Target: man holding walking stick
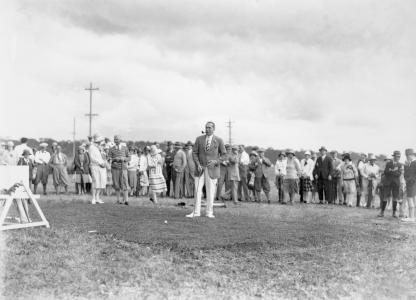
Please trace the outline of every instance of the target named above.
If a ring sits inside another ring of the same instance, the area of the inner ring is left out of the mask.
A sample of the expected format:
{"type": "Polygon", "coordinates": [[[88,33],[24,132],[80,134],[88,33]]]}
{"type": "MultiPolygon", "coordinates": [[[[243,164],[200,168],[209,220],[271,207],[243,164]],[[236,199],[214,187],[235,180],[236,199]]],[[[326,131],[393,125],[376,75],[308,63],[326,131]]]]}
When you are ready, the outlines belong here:
{"type": "Polygon", "coordinates": [[[202,189],[205,184],[207,195],[206,216],[209,218],[214,218],[213,209],[213,205],[216,189],[217,180],[220,176],[220,159],[226,152],[222,139],[214,135],[215,125],[212,121],[206,122],[205,135],[197,137],[193,150],[193,158],[196,164],[195,185],[195,202],[194,211],[185,216],[191,218],[198,217],[200,216],[202,189]]]}

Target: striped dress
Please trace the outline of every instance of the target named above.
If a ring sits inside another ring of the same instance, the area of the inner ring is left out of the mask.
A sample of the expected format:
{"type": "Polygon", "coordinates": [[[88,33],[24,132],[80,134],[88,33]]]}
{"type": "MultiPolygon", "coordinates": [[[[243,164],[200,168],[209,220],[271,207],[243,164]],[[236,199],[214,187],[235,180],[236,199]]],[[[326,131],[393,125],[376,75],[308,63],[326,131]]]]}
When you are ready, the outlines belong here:
{"type": "Polygon", "coordinates": [[[152,191],[156,193],[166,192],[167,188],[165,178],[163,177],[162,168],[163,161],[161,156],[158,154],[151,156],[148,157],[149,175],[149,184],[152,191]]]}

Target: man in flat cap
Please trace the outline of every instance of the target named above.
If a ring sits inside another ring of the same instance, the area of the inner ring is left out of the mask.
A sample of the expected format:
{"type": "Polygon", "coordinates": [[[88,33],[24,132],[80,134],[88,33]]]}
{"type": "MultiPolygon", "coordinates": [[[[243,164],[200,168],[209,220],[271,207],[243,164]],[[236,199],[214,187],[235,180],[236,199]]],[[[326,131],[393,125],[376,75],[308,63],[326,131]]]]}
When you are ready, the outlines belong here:
{"type": "Polygon", "coordinates": [[[196,168],[192,153],[193,151],[193,145],[191,141],[188,141],[185,146],[185,152],[187,161],[184,176],[185,197],[189,198],[193,198],[194,196],[195,182],[195,174],[196,168]]]}
{"type": "Polygon", "coordinates": [[[333,199],[331,196],[331,182],[332,178],[333,168],[332,158],[327,155],[327,149],[323,146],[319,149],[320,155],[315,163],[315,167],[313,173],[314,177],[317,181],[318,188],[318,192],[320,204],[324,204],[324,195],[325,199],[328,203],[333,203],[333,199]]]}
{"type": "Polygon", "coordinates": [[[219,166],[221,157],[226,153],[224,144],[221,138],[214,135],[215,127],[215,122],[210,121],[205,124],[205,135],[199,136],[194,143],[193,154],[194,159],[197,169],[197,173],[195,177],[195,204],[193,212],[186,216],[192,218],[200,216],[202,189],[205,184],[206,188],[207,196],[206,213],[207,218],[214,218],[213,209],[213,205],[215,194],[217,181],[220,176],[220,171],[219,166]]]}
{"type": "Polygon", "coordinates": [[[114,146],[110,148],[108,156],[111,160],[111,169],[113,182],[113,186],[116,192],[117,203],[122,204],[128,205],[128,177],[127,164],[130,160],[130,154],[126,146],[121,144],[121,135],[114,135],[114,146]],[[120,202],[120,191],[124,192],[123,193],[123,202],[120,202]]]}
{"type": "Polygon", "coordinates": [[[180,142],[176,142],[175,144],[175,148],[176,152],[174,158],[172,168],[173,168],[173,172],[174,192],[174,197],[175,199],[179,199],[183,197],[184,193],[183,187],[184,175],[185,169],[187,164],[187,160],[185,152],[183,151],[183,147],[181,143],[180,142]]]}
{"type": "Polygon", "coordinates": [[[47,193],[46,189],[48,181],[50,170],[49,162],[51,158],[50,154],[47,150],[48,144],[44,142],[39,144],[41,150],[38,150],[35,154],[35,158],[34,160],[36,168],[36,176],[34,182],[34,193],[36,194],[37,187],[40,182],[42,183],[43,189],[43,194],[46,195],[47,193]]]}
{"type": "Polygon", "coordinates": [[[168,140],[165,158],[165,164],[164,164],[166,171],[166,181],[167,189],[166,196],[170,197],[171,186],[171,182],[173,186],[175,184],[174,183],[172,179],[173,171],[173,167],[172,169],[175,153],[174,146],[172,142],[168,140]]]}
{"type": "Polygon", "coordinates": [[[238,153],[238,161],[240,180],[238,186],[238,199],[241,201],[250,201],[248,186],[247,180],[248,174],[248,166],[250,162],[250,159],[248,154],[245,150],[245,149],[244,145],[239,145],[238,153]]]}
{"type": "Polygon", "coordinates": [[[258,148],[258,156],[250,162],[249,167],[250,171],[254,172],[255,179],[254,180],[254,197],[256,202],[261,202],[261,190],[265,192],[267,202],[270,203],[270,185],[268,179],[268,168],[272,165],[269,159],[265,155],[265,148],[258,148]]]}
{"type": "Polygon", "coordinates": [[[361,201],[361,199],[363,192],[363,177],[364,167],[367,162],[367,156],[365,153],[361,153],[360,156],[359,160],[357,161],[358,179],[357,198],[357,203],[356,205],[357,207],[364,206],[364,204],[365,200],[361,201]]]}
{"type": "Polygon", "coordinates": [[[384,172],[385,177],[384,188],[385,195],[383,200],[381,204],[381,211],[378,217],[383,217],[385,209],[387,205],[389,199],[393,199],[393,217],[397,218],[396,212],[397,210],[397,205],[399,197],[401,184],[400,182],[400,178],[404,172],[404,165],[400,161],[401,154],[400,151],[394,151],[393,155],[393,160],[388,162],[387,163],[384,172]]]}
{"type": "Polygon", "coordinates": [[[220,167],[220,177],[217,182],[217,187],[216,200],[219,200],[227,198],[227,201],[230,196],[231,196],[230,191],[230,185],[229,178],[227,170],[227,167],[229,163],[229,159],[231,152],[231,145],[227,144],[225,144],[226,154],[221,158],[220,167]],[[222,195],[222,191],[225,184],[225,195],[222,195]]]}

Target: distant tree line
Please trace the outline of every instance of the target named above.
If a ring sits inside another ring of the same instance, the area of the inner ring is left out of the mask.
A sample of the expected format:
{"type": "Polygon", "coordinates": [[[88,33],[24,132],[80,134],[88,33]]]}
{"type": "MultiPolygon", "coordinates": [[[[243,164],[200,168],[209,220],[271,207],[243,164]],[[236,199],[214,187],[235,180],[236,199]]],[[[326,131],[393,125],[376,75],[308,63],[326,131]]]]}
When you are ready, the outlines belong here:
{"type": "MultiPolygon", "coordinates": [[[[33,139],[28,138],[27,145],[33,148],[38,149],[41,142],[46,142],[51,148],[52,143],[56,142],[62,147],[62,151],[68,156],[69,160],[73,160],[73,141],[69,140],[63,140],[59,141],[49,138],[40,138],[39,140],[33,139]]],[[[162,150],[165,150],[167,146],[167,141],[160,142],[150,141],[135,141],[129,140],[124,142],[129,146],[132,146],[140,148],[154,144],[158,143],[162,150]]],[[[280,152],[288,149],[275,149],[270,147],[266,149],[265,155],[274,163],[276,161],[280,152]]],[[[352,151],[346,151],[350,154],[353,161],[359,161],[360,153],[352,151]]],[[[384,165],[384,159],[387,157],[383,154],[379,154],[381,155],[376,155],[378,161],[380,165],[384,165]]],[[[302,150],[295,151],[296,156],[298,159],[302,159],[306,150],[300,149],[302,150]]],[[[257,146],[246,146],[246,150],[248,153],[252,151],[257,146]]],[[[75,150],[79,146],[85,141],[75,141],[75,150]]],[[[18,140],[12,140],[16,145],[21,142],[18,140]]],[[[339,151],[339,156],[341,159],[341,154],[345,151],[339,151]]],[[[187,141],[183,141],[184,143],[187,141]]]]}

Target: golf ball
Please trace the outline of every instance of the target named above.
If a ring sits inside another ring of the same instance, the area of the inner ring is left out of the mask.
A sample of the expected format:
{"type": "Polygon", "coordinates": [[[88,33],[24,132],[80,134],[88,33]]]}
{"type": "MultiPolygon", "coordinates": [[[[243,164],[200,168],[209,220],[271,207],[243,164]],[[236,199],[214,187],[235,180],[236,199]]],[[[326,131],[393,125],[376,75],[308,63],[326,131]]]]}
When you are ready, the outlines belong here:
{"type": "Polygon", "coordinates": [[[166,225],[168,223],[166,219],[164,222],[166,225]]]}

